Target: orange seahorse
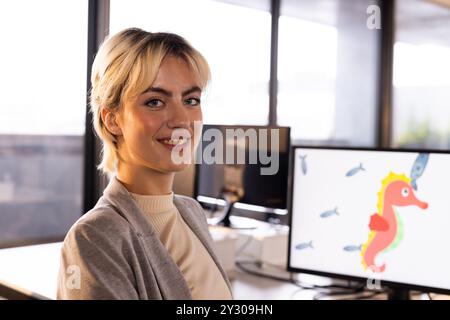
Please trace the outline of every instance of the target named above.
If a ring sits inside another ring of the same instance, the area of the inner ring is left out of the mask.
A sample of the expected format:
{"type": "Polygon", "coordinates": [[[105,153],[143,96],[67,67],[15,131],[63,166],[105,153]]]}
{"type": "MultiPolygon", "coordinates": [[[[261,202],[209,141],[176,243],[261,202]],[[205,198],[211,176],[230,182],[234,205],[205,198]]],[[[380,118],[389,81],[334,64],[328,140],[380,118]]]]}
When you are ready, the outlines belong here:
{"type": "Polygon", "coordinates": [[[378,212],[374,214],[370,217],[369,229],[371,230],[369,234],[368,239],[362,247],[361,251],[362,263],[364,270],[368,268],[375,272],[383,272],[386,266],[384,263],[380,266],[375,265],[375,259],[378,254],[384,251],[390,250],[395,248],[403,238],[403,225],[400,218],[394,207],[414,205],[424,209],[428,207],[428,203],[417,200],[411,185],[411,180],[405,174],[400,175],[390,172],[388,176],[382,181],[382,186],[378,194],[378,202],[377,206],[378,212]]]}

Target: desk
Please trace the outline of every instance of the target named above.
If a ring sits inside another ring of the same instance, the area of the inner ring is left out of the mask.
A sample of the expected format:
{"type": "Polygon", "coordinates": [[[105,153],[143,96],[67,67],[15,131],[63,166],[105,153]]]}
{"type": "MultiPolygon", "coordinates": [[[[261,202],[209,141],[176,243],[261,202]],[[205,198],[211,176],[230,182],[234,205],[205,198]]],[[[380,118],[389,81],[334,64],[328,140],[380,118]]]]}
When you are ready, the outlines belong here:
{"type": "MultiPolygon", "coordinates": [[[[23,290],[29,293],[33,292],[38,295],[52,299],[56,298],[57,275],[59,268],[59,260],[61,243],[52,243],[48,244],[28,246],[24,247],[5,249],[0,249],[0,282],[23,290]]],[[[260,300],[292,299],[297,300],[311,300],[317,292],[313,290],[301,290],[295,285],[290,283],[277,281],[252,275],[236,269],[233,278],[231,282],[235,299],[239,300],[243,299],[260,300]]],[[[307,275],[302,275],[302,281],[307,283],[324,284],[329,279],[307,275]]],[[[433,299],[450,299],[450,296],[440,295],[433,295],[433,299]]],[[[382,295],[377,297],[382,299],[386,297],[382,295]]],[[[417,296],[414,298],[426,298],[417,296]]]]}
{"type": "Polygon", "coordinates": [[[0,283],[8,285],[23,291],[28,294],[33,293],[39,296],[46,297],[52,299],[56,299],[57,276],[59,268],[60,251],[62,242],[48,244],[27,246],[14,248],[0,249],[0,283]]]}
{"type": "MultiPolygon", "coordinates": [[[[62,242],[13,248],[0,250],[0,283],[4,283],[10,285],[28,292],[33,292],[45,297],[52,299],[56,298],[57,275],[59,268],[59,257],[62,242]]],[[[298,292],[298,287],[292,284],[280,282],[251,275],[237,269],[235,269],[233,279],[231,282],[235,299],[252,299],[259,300],[282,299],[311,299],[316,292],[303,290],[298,292]]]]}
{"type": "Polygon", "coordinates": [[[231,281],[234,297],[237,300],[279,300],[277,299],[286,300],[290,300],[294,299],[303,300],[312,300],[316,292],[312,290],[299,290],[299,288],[293,284],[278,281],[252,275],[244,272],[240,270],[236,270],[235,275],[235,279],[231,281]]]}
{"type": "MultiPolygon", "coordinates": [[[[234,299],[239,300],[313,300],[318,292],[314,290],[308,290],[302,289],[295,285],[265,278],[260,277],[237,270],[236,273],[236,280],[232,281],[234,299]]],[[[326,278],[319,279],[318,277],[307,275],[301,275],[302,279],[306,283],[321,284],[326,278]]],[[[411,299],[416,300],[429,300],[428,295],[417,292],[411,292],[411,299]]],[[[431,298],[434,300],[450,300],[450,295],[444,295],[431,293],[431,298]]],[[[341,296],[330,296],[328,299],[351,299],[356,295],[343,295],[341,296]]],[[[386,300],[388,295],[383,293],[371,298],[373,300],[386,300]]],[[[322,299],[327,299],[326,297],[322,299]]]]}

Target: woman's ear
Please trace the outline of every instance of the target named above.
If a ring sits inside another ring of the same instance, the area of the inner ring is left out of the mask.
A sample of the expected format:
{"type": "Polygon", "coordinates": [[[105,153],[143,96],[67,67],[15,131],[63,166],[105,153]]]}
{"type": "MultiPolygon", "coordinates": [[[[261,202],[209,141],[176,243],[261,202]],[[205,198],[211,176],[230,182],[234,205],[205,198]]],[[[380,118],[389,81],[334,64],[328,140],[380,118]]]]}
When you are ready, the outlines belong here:
{"type": "Polygon", "coordinates": [[[101,116],[103,124],[104,124],[108,131],[114,135],[122,135],[122,133],[121,129],[118,124],[117,119],[115,112],[112,111],[106,108],[101,109],[101,116]]]}

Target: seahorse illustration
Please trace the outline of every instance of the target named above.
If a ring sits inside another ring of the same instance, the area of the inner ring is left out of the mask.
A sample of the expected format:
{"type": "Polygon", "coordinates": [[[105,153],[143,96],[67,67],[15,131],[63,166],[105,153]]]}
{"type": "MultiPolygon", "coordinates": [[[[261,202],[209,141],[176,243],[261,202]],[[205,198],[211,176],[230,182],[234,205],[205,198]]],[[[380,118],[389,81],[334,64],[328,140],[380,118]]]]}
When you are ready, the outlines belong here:
{"type": "Polygon", "coordinates": [[[380,266],[375,265],[375,258],[379,253],[388,251],[396,248],[403,238],[403,225],[400,217],[395,208],[397,207],[414,205],[424,209],[428,208],[428,203],[417,200],[409,178],[403,174],[401,175],[390,172],[382,182],[382,186],[378,194],[377,212],[370,217],[369,227],[370,231],[368,239],[361,249],[362,265],[365,271],[368,268],[375,272],[383,272],[386,266],[384,263],[380,266]]]}

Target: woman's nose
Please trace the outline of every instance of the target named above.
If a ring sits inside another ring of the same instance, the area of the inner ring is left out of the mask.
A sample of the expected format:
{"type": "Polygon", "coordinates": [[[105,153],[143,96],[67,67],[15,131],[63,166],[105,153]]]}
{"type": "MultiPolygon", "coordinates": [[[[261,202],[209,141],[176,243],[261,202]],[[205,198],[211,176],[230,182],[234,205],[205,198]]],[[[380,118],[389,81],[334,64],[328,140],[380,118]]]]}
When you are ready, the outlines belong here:
{"type": "Polygon", "coordinates": [[[189,126],[189,116],[185,106],[181,104],[174,104],[171,109],[171,111],[169,114],[169,118],[167,122],[169,128],[188,128],[189,126]]]}

